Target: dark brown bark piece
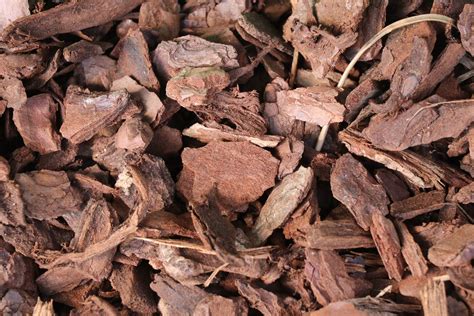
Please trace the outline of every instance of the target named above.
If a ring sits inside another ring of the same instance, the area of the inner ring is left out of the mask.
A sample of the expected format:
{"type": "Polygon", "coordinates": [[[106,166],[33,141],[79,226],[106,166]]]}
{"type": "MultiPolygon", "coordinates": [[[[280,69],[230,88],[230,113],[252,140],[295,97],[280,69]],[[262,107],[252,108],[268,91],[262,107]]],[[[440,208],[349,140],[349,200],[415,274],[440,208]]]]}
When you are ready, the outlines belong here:
{"type": "Polygon", "coordinates": [[[357,116],[361,110],[368,102],[372,98],[381,93],[381,89],[380,84],[376,81],[369,78],[361,82],[350,92],[346,98],[345,102],[345,106],[347,110],[345,116],[344,120],[348,122],[352,122],[357,116]]]}
{"type": "Polygon", "coordinates": [[[148,124],[144,122],[138,117],[133,117],[126,120],[121,126],[115,135],[116,140],[115,145],[117,148],[140,152],[144,151],[151,141],[153,135],[153,131],[148,124]]]}
{"type": "Polygon", "coordinates": [[[170,98],[177,101],[181,106],[188,107],[206,104],[213,95],[222,90],[230,84],[230,77],[225,71],[220,68],[212,67],[199,67],[197,68],[185,68],[177,75],[170,80],[168,82],[166,86],[166,95],[170,98]]]}
{"type": "Polygon", "coordinates": [[[21,289],[34,294],[36,291],[36,286],[34,282],[35,274],[35,268],[32,260],[28,259],[16,252],[11,252],[1,247],[0,252],[0,261],[1,265],[0,274],[2,277],[0,281],[0,287],[2,288],[2,292],[7,289],[21,289]]]}
{"type": "Polygon", "coordinates": [[[158,306],[157,301],[153,292],[149,287],[151,280],[149,274],[150,272],[143,266],[136,267],[124,265],[121,264],[114,268],[110,276],[110,281],[113,288],[119,292],[122,304],[128,307],[133,311],[139,313],[156,313],[158,310],[158,306]]]}
{"type": "Polygon", "coordinates": [[[64,59],[68,62],[75,63],[79,63],[88,58],[98,55],[103,55],[104,51],[101,45],[82,40],[68,46],[63,49],[63,55],[64,59]]]}
{"type": "Polygon", "coordinates": [[[444,100],[435,96],[414,105],[407,110],[394,117],[379,115],[372,117],[369,126],[363,131],[363,135],[373,144],[381,149],[393,151],[400,151],[415,146],[430,143],[444,138],[453,137],[458,137],[474,120],[474,102],[468,100],[454,104],[442,104],[444,100]],[[441,102],[438,106],[431,107],[429,105],[441,102]]]}
{"type": "Polygon", "coordinates": [[[25,213],[28,217],[42,220],[55,218],[71,212],[79,210],[81,204],[81,200],[78,192],[72,188],[66,173],[63,171],[56,171],[42,170],[40,171],[34,171],[26,173],[20,173],[16,175],[15,180],[19,185],[25,205],[25,213]]]}
{"type": "Polygon", "coordinates": [[[58,171],[63,169],[69,165],[73,164],[78,154],[79,148],[78,146],[69,142],[65,142],[65,145],[63,146],[61,151],[54,152],[40,156],[38,162],[36,166],[37,169],[45,169],[58,171]]]}
{"type": "Polygon", "coordinates": [[[370,228],[371,234],[378,251],[390,278],[399,281],[402,279],[405,265],[402,255],[402,249],[397,232],[392,222],[379,213],[374,213],[372,216],[372,225],[370,228]]]}
{"type": "Polygon", "coordinates": [[[330,184],[333,195],[337,199],[347,207],[361,227],[367,231],[372,224],[372,214],[379,214],[384,215],[388,214],[388,207],[389,201],[385,191],[381,185],[377,183],[360,162],[359,162],[349,154],[346,154],[337,160],[332,172],[330,184]]]}
{"type": "Polygon", "coordinates": [[[200,204],[206,201],[209,194],[215,189],[221,207],[228,210],[232,209],[237,210],[243,207],[248,203],[254,201],[262,195],[264,191],[274,185],[278,162],[270,153],[256,146],[246,142],[227,143],[223,142],[214,142],[197,149],[186,148],[182,154],[183,168],[177,183],[177,189],[189,201],[200,204]],[[199,186],[194,185],[199,182],[199,186]]]}
{"type": "Polygon", "coordinates": [[[202,316],[211,314],[222,315],[239,315],[246,314],[248,309],[245,303],[240,300],[236,299],[235,300],[208,293],[197,287],[187,287],[178,283],[170,278],[165,276],[155,275],[155,280],[150,284],[151,289],[157,293],[160,298],[159,309],[164,316],[179,315],[191,315],[202,316]]]}
{"type": "MultiPolygon", "coordinates": [[[[77,260],[72,260],[67,263],[62,263],[59,261],[55,261],[49,266],[49,270],[43,274],[37,279],[37,283],[42,293],[48,295],[52,295],[61,292],[69,291],[88,280],[101,281],[107,277],[112,268],[111,260],[115,252],[115,246],[110,249],[88,258],[84,256],[77,260]]],[[[75,252],[66,254],[66,256],[71,254],[84,252],[87,248],[110,237],[114,227],[114,218],[112,212],[107,203],[103,200],[97,200],[91,199],[83,211],[81,219],[80,230],[75,236],[71,244],[71,249],[75,252]]]]}
{"type": "Polygon", "coordinates": [[[445,238],[437,242],[429,249],[428,258],[434,265],[441,267],[452,267],[469,264],[474,257],[474,225],[466,224],[461,227],[445,238]]]}
{"type": "Polygon", "coordinates": [[[10,25],[4,30],[2,35],[3,39],[11,43],[24,42],[30,40],[41,40],[57,34],[67,33],[77,31],[107,23],[123,16],[139,5],[144,0],[133,0],[129,1],[115,0],[101,3],[97,3],[92,0],[84,0],[86,1],[66,3],[51,9],[19,19],[10,25]]]}
{"type": "Polygon", "coordinates": [[[159,44],[154,52],[153,62],[161,78],[168,80],[176,75],[183,69],[187,67],[219,67],[225,70],[230,70],[239,67],[237,59],[237,51],[230,45],[214,43],[193,35],[184,36],[176,38],[172,41],[164,41],[159,44]]]}
{"type": "Polygon", "coordinates": [[[474,203],[474,182],[472,182],[472,183],[468,185],[461,188],[453,197],[454,201],[464,204],[474,203]]]}
{"type": "Polygon", "coordinates": [[[279,112],[298,120],[316,124],[323,126],[331,123],[342,122],[345,109],[343,105],[336,101],[338,93],[336,89],[328,87],[312,87],[308,88],[299,88],[292,90],[279,91],[277,94],[277,101],[279,112]]]}
{"type": "Polygon", "coordinates": [[[164,125],[154,131],[153,137],[147,149],[147,153],[164,158],[166,158],[174,156],[178,156],[183,146],[181,131],[177,129],[164,125]]]}
{"type": "Polygon", "coordinates": [[[36,301],[36,297],[29,293],[20,289],[8,289],[3,295],[0,301],[0,313],[7,315],[23,315],[32,314],[36,301]]]}
{"type": "Polygon", "coordinates": [[[472,32],[472,27],[474,16],[474,4],[465,4],[462,12],[459,16],[458,24],[457,25],[461,35],[461,40],[463,45],[467,52],[474,56],[474,41],[472,36],[473,30],[472,32]]]}
{"type": "Polygon", "coordinates": [[[275,154],[278,159],[280,159],[280,163],[278,173],[278,178],[281,179],[290,174],[294,172],[300,161],[303,155],[304,149],[304,142],[291,138],[286,138],[277,146],[275,154]]]}
{"type": "Polygon", "coordinates": [[[251,238],[253,243],[258,246],[264,243],[268,237],[272,234],[274,230],[284,225],[291,215],[307,195],[313,182],[314,175],[311,168],[300,167],[298,170],[284,178],[271,192],[262,208],[258,217],[256,220],[251,232],[251,238]]]}
{"type": "Polygon", "coordinates": [[[369,233],[360,228],[353,219],[345,220],[329,220],[325,219],[312,225],[307,229],[306,234],[307,247],[314,249],[329,250],[363,248],[371,248],[375,247],[372,239],[369,233]]]}
{"type": "Polygon", "coordinates": [[[95,90],[101,91],[110,89],[113,81],[116,75],[116,61],[107,56],[101,55],[97,55],[84,60],[76,67],[75,72],[75,76],[82,87],[83,86],[95,90]]]}
{"type": "Polygon", "coordinates": [[[133,77],[143,86],[154,91],[159,91],[160,87],[160,84],[154,73],[150,59],[148,46],[142,33],[140,30],[131,30],[125,37],[120,40],[112,53],[114,56],[118,56],[117,65],[117,72],[116,76],[119,78],[127,75],[133,77]]]}
{"type": "Polygon", "coordinates": [[[0,182],[0,223],[7,225],[18,226],[22,226],[26,224],[25,220],[24,209],[24,204],[22,199],[20,190],[18,185],[13,181],[6,180],[0,182]]]}
{"type": "Polygon", "coordinates": [[[172,0],[161,1],[157,0],[148,0],[143,3],[140,8],[138,25],[145,35],[149,34],[161,41],[173,39],[179,35],[180,27],[180,5],[172,0]]]}
{"type": "Polygon", "coordinates": [[[413,218],[419,215],[427,213],[439,209],[445,205],[445,201],[446,195],[443,191],[431,191],[429,192],[423,192],[416,195],[403,200],[392,203],[390,207],[390,214],[394,217],[402,221],[413,218]]]}
{"type": "Polygon", "coordinates": [[[365,157],[382,164],[388,168],[400,172],[406,179],[414,185],[421,188],[435,188],[440,190],[444,189],[443,183],[447,183],[457,188],[467,185],[471,180],[457,170],[446,164],[432,159],[426,156],[422,156],[413,152],[406,150],[398,152],[386,151],[377,148],[371,144],[358,133],[350,129],[346,129],[338,134],[339,138],[348,148],[351,153],[365,157]]]}
{"type": "Polygon", "coordinates": [[[319,250],[306,250],[306,257],[304,270],[307,279],[310,283],[313,292],[317,300],[321,305],[325,306],[333,302],[339,301],[365,295],[367,294],[371,287],[370,283],[364,280],[351,277],[347,272],[342,258],[335,251],[319,250]]]}
{"type": "Polygon", "coordinates": [[[291,306],[290,304],[296,305],[297,301],[289,297],[285,300],[273,293],[262,288],[255,287],[250,284],[237,280],[236,283],[237,288],[240,294],[247,299],[252,307],[256,309],[264,315],[264,316],[279,315],[285,316],[290,315],[300,315],[301,311],[298,309],[290,308],[296,306],[291,306]]]}
{"type": "Polygon", "coordinates": [[[411,195],[404,181],[394,172],[387,169],[378,169],[375,173],[375,178],[385,189],[392,202],[400,201],[406,199],[411,195]]]}
{"type": "Polygon", "coordinates": [[[56,113],[58,109],[57,103],[53,99],[50,94],[43,93],[33,96],[27,99],[26,103],[13,111],[13,119],[18,130],[26,146],[41,154],[45,154],[57,151],[61,149],[61,138],[56,129],[56,113]]]}
{"type": "Polygon", "coordinates": [[[398,304],[390,300],[380,298],[367,297],[363,298],[360,298],[337,302],[330,304],[316,311],[309,313],[310,316],[348,315],[359,316],[390,315],[408,313],[412,314],[420,312],[420,306],[413,304],[398,304]]]}
{"type": "Polygon", "coordinates": [[[61,127],[60,131],[62,135],[73,143],[77,144],[90,139],[104,127],[116,122],[128,107],[130,99],[130,95],[124,90],[106,93],[92,93],[75,86],[69,86],[64,101],[64,121],[61,127]]]}
{"type": "Polygon", "coordinates": [[[402,253],[405,260],[413,276],[418,277],[425,275],[428,271],[428,264],[426,260],[423,255],[422,251],[420,247],[415,241],[413,237],[405,224],[401,222],[394,222],[398,230],[402,247],[402,253]]]}

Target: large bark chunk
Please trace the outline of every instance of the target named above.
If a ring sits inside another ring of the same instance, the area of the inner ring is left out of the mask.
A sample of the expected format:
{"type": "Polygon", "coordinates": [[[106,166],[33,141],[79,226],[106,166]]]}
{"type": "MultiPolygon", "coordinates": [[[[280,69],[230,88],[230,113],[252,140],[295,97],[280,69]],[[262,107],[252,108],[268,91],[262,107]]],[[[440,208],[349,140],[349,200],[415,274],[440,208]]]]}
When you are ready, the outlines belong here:
{"type": "Polygon", "coordinates": [[[177,38],[172,41],[164,41],[159,44],[154,52],[153,62],[160,76],[167,80],[175,76],[183,69],[187,67],[219,67],[228,70],[236,68],[240,65],[237,60],[237,53],[234,47],[227,45],[211,42],[196,36],[189,35],[177,38]]]}
{"type": "Polygon", "coordinates": [[[343,203],[353,215],[358,223],[364,230],[368,230],[372,222],[372,214],[380,214],[384,215],[388,214],[388,207],[389,201],[385,191],[381,185],[377,183],[373,177],[368,173],[364,166],[348,153],[337,160],[335,165],[331,174],[331,189],[334,197],[343,203]]]}
{"type": "Polygon", "coordinates": [[[28,98],[25,104],[14,111],[13,119],[17,128],[23,139],[26,146],[32,149],[33,151],[37,151],[41,154],[45,154],[57,151],[61,149],[61,138],[56,130],[56,114],[58,107],[56,103],[49,94],[41,94],[28,98]]]}
{"type": "Polygon", "coordinates": [[[60,131],[62,135],[73,143],[77,144],[90,139],[102,128],[116,122],[125,111],[129,103],[130,97],[128,93],[123,90],[107,93],[92,93],[75,86],[70,86],[67,91],[64,101],[65,112],[63,125],[61,127],[60,131]]]}
{"type": "Polygon", "coordinates": [[[469,264],[474,257],[474,225],[466,224],[445,238],[437,242],[429,249],[428,258],[435,266],[446,267],[461,266],[459,265],[469,264]]]}
{"type": "Polygon", "coordinates": [[[200,204],[206,201],[209,194],[214,190],[221,207],[228,210],[245,207],[247,203],[254,201],[262,195],[265,190],[273,186],[277,172],[278,162],[270,153],[256,146],[246,142],[229,143],[221,142],[213,142],[201,148],[195,149],[185,149],[182,154],[183,168],[178,180],[177,187],[179,192],[189,201],[200,204]]]}

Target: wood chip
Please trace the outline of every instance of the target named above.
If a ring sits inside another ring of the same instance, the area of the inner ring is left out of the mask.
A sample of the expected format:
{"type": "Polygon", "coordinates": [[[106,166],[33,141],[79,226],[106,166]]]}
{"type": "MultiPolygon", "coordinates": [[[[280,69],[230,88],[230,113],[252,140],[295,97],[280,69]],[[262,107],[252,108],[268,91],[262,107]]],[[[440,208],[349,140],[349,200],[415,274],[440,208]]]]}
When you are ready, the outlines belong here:
{"type": "Polygon", "coordinates": [[[445,205],[445,200],[446,194],[442,191],[432,191],[430,192],[423,192],[416,195],[403,200],[392,203],[390,207],[390,214],[396,218],[401,220],[405,220],[410,219],[423,214],[439,209],[445,205]]]}
{"type": "Polygon", "coordinates": [[[447,300],[445,292],[445,286],[443,281],[436,280],[430,279],[423,289],[421,290],[420,297],[423,308],[423,312],[427,315],[446,316],[448,315],[448,311],[447,300]]]}

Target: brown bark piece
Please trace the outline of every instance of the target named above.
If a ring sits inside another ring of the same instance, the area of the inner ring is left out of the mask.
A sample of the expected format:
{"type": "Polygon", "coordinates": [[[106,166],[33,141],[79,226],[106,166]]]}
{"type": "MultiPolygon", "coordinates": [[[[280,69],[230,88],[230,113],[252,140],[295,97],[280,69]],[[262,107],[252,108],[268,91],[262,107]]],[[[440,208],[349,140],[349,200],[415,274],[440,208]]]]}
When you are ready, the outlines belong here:
{"type": "Polygon", "coordinates": [[[31,78],[43,71],[45,67],[44,60],[46,56],[42,53],[32,54],[0,54],[0,72],[3,76],[8,77],[14,77],[20,79],[26,79],[31,78]]]}
{"type": "Polygon", "coordinates": [[[138,117],[133,117],[126,120],[121,126],[115,135],[116,140],[115,145],[117,148],[130,150],[133,151],[144,151],[151,141],[153,135],[153,131],[148,124],[144,122],[138,117]]]}
{"type": "Polygon", "coordinates": [[[260,312],[265,316],[278,315],[286,316],[291,315],[300,315],[302,311],[298,310],[292,309],[290,304],[292,303],[296,306],[296,301],[293,302],[294,299],[288,298],[288,300],[284,300],[280,297],[273,293],[262,288],[255,287],[250,284],[245,283],[237,279],[236,284],[237,288],[240,294],[246,298],[250,303],[251,306],[256,309],[260,312]]]}
{"type": "Polygon", "coordinates": [[[35,297],[29,293],[20,289],[8,289],[3,295],[0,301],[0,312],[5,315],[21,315],[32,314],[36,301],[35,297]]]}
{"type": "Polygon", "coordinates": [[[5,180],[0,182],[0,223],[7,225],[18,226],[22,226],[26,224],[25,220],[24,209],[24,205],[19,187],[14,181],[5,180]]]}
{"type": "Polygon", "coordinates": [[[299,164],[304,152],[304,144],[302,141],[291,138],[286,138],[277,146],[275,154],[278,159],[280,159],[280,163],[278,173],[278,178],[281,179],[290,174],[294,172],[296,168],[299,164]]]}
{"type": "Polygon", "coordinates": [[[474,203],[474,182],[471,183],[463,187],[453,196],[453,200],[459,203],[464,204],[474,203]]]}
{"type": "Polygon", "coordinates": [[[439,14],[451,17],[452,18],[457,18],[462,11],[465,4],[471,2],[468,0],[434,0],[431,9],[431,13],[439,14]]]}
{"type": "Polygon", "coordinates": [[[273,186],[277,172],[278,162],[270,153],[256,146],[246,142],[227,143],[223,142],[214,142],[197,149],[186,148],[182,154],[183,168],[177,183],[177,189],[189,201],[200,204],[206,201],[209,194],[215,189],[221,207],[228,210],[242,208],[248,203],[254,201],[262,195],[265,190],[273,186]],[[194,183],[200,183],[197,188],[194,183]]]}
{"type": "Polygon", "coordinates": [[[0,77],[0,98],[7,102],[6,106],[9,108],[18,109],[22,107],[27,101],[27,97],[25,89],[23,85],[22,81],[14,77],[7,76],[2,74],[0,77]]]}
{"type": "Polygon", "coordinates": [[[0,156],[0,182],[8,181],[10,177],[10,167],[8,162],[4,157],[0,156]]]}
{"type": "Polygon", "coordinates": [[[328,87],[311,87],[309,88],[298,88],[293,90],[281,91],[277,92],[277,103],[280,112],[295,119],[324,126],[330,123],[342,122],[345,109],[343,105],[336,101],[338,93],[336,89],[328,87]]]}
{"type": "Polygon", "coordinates": [[[116,75],[116,61],[107,56],[99,55],[84,59],[76,68],[75,72],[75,76],[80,84],[85,87],[95,90],[101,91],[110,89],[113,81],[116,75]]]}
{"type": "Polygon", "coordinates": [[[461,40],[463,45],[467,52],[474,56],[474,41],[472,36],[473,30],[472,32],[472,27],[474,15],[474,4],[465,4],[462,12],[459,16],[458,24],[457,25],[461,35],[461,40]]]}
{"type": "Polygon", "coordinates": [[[180,5],[172,0],[163,1],[155,0],[148,0],[143,3],[140,8],[138,24],[140,28],[145,35],[149,34],[161,41],[173,39],[179,35],[180,27],[180,5]]]}
{"type": "Polygon", "coordinates": [[[333,302],[353,298],[367,294],[371,287],[370,283],[361,279],[357,279],[349,276],[345,267],[343,259],[335,251],[319,250],[306,250],[306,256],[305,267],[304,269],[307,280],[310,282],[312,290],[317,300],[321,305],[325,306],[333,302]]]}
{"type": "Polygon", "coordinates": [[[400,201],[406,199],[410,196],[410,192],[409,192],[407,187],[403,180],[394,172],[387,169],[378,169],[375,173],[375,178],[385,189],[392,202],[400,201]]]}
{"type": "Polygon", "coordinates": [[[155,279],[150,286],[152,290],[156,292],[160,298],[159,309],[164,316],[179,315],[193,315],[200,316],[212,314],[219,315],[239,315],[246,314],[248,310],[247,305],[242,300],[225,298],[221,296],[208,293],[197,287],[186,287],[165,276],[155,275],[155,279]]]}
{"type": "Polygon", "coordinates": [[[88,58],[98,55],[103,55],[104,51],[101,45],[93,43],[83,40],[82,40],[68,46],[63,49],[63,55],[64,59],[68,62],[75,63],[79,63],[88,58]]]}
{"type": "MultiPolygon", "coordinates": [[[[154,131],[154,134],[150,144],[147,149],[147,153],[167,159],[169,157],[178,156],[183,146],[182,137],[181,132],[177,129],[169,127],[165,125],[154,131]]],[[[186,131],[185,129],[183,133],[186,131]]]]}
{"type": "Polygon", "coordinates": [[[420,305],[410,304],[398,304],[389,300],[381,298],[366,297],[364,298],[360,298],[337,302],[332,303],[316,311],[313,311],[307,315],[312,316],[346,315],[361,316],[367,316],[384,314],[388,315],[408,313],[418,313],[420,309],[420,305]]]}
{"type": "Polygon", "coordinates": [[[77,316],[98,315],[98,314],[106,316],[116,316],[120,315],[116,309],[110,304],[106,301],[97,296],[91,295],[93,296],[88,297],[84,304],[77,308],[71,311],[71,315],[77,316]]]}
{"type": "Polygon", "coordinates": [[[316,2],[315,7],[318,22],[327,27],[333,28],[336,32],[341,33],[351,30],[356,31],[359,24],[362,20],[364,11],[369,5],[369,1],[365,0],[350,0],[349,3],[344,0],[338,0],[334,1],[328,0],[323,0],[316,2]]]}
{"type": "MultiPolygon", "coordinates": [[[[49,270],[43,274],[37,279],[37,283],[43,294],[50,295],[71,290],[85,281],[90,280],[101,281],[108,276],[112,268],[111,260],[115,252],[115,248],[112,244],[112,248],[89,258],[83,256],[76,260],[72,260],[67,263],[53,262],[49,270]]],[[[71,246],[74,252],[65,255],[83,252],[89,247],[98,242],[106,240],[112,234],[114,221],[112,213],[107,203],[103,200],[95,200],[91,199],[83,211],[81,219],[80,231],[75,236],[71,244],[71,246]]]]}
{"type": "Polygon", "coordinates": [[[422,156],[407,150],[396,152],[380,150],[361,137],[361,135],[350,129],[346,129],[338,134],[340,139],[348,148],[351,153],[365,157],[382,164],[388,168],[399,172],[410,182],[414,185],[421,188],[435,188],[440,190],[444,188],[442,184],[443,182],[458,188],[466,185],[471,181],[458,171],[445,164],[433,160],[426,156],[422,156]]]}
{"type": "Polygon", "coordinates": [[[413,218],[420,215],[439,209],[445,205],[445,201],[446,195],[443,191],[433,191],[429,192],[423,192],[416,195],[403,200],[392,203],[390,207],[390,214],[394,217],[402,221],[413,218]]]}
{"type": "Polygon", "coordinates": [[[402,247],[402,253],[405,260],[413,276],[418,277],[425,275],[428,271],[428,267],[426,259],[424,257],[420,247],[415,241],[413,237],[405,224],[401,222],[394,222],[398,230],[402,247]]]}
{"type": "Polygon", "coordinates": [[[459,229],[459,227],[445,222],[431,222],[427,224],[420,226],[414,226],[411,230],[416,240],[424,250],[425,249],[429,248],[445,239],[459,229]]]}
{"type": "Polygon", "coordinates": [[[160,87],[160,84],[154,73],[150,59],[148,46],[142,33],[140,30],[131,30],[126,36],[119,41],[112,53],[114,56],[118,56],[117,65],[117,77],[130,76],[134,78],[143,86],[154,91],[159,91],[160,87]]]}
{"type": "Polygon", "coordinates": [[[260,245],[264,243],[268,237],[272,234],[274,230],[284,225],[287,220],[309,192],[314,176],[311,168],[300,167],[297,171],[287,176],[273,189],[262,208],[258,217],[251,231],[252,241],[255,245],[260,245]]]}
{"type": "Polygon", "coordinates": [[[206,104],[213,95],[222,90],[230,84],[230,77],[225,71],[220,68],[212,67],[199,67],[197,68],[185,68],[177,75],[168,81],[166,88],[166,95],[170,98],[177,101],[182,106],[189,107],[206,104]]]}
{"type": "Polygon", "coordinates": [[[379,115],[372,117],[369,126],[363,131],[363,135],[373,144],[381,149],[393,151],[400,151],[414,146],[431,143],[440,139],[451,137],[458,137],[474,120],[474,102],[467,100],[461,103],[453,104],[448,103],[443,105],[444,100],[438,97],[433,97],[414,105],[404,112],[399,114],[395,117],[390,117],[379,115]],[[431,107],[429,105],[441,102],[439,106],[431,107]]]}
{"type": "Polygon", "coordinates": [[[74,163],[79,150],[78,146],[69,142],[66,142],[61,151],[54,152],[40,156],[37,165],[36,164],[37,169],[45,169],[58,171],[63,169],[69,165],[74,163]]]}
{"type": "Polygon", "coordinates": [[[63,171],[57,171],[41,170],[17,174],[15,180],[19,185],[25,205],[25,214],[29,217],[41,220],[55,218],[80,209],[81,201],[77,191],[71,187],[67,174],[63,171]]]}
{"type": "Polygon", "coordinates": [[[345,101],[345,106],[347,110],[344,120],[348,122],[352,122],[357,116],[363,107],[367,104],[370,99],[374,97],[381,92],[380,84],[376,81],[369,78],[369,79],[364,80],[349,93],[345,101]]]}
{"type": "Polygon", "coordinates": [[[362,228],[367,231],[371,225],[373,214],[379,214],[384,215],[388,214],[388,207],[389,201],[385,191],[381,185],[377,183],[360,162],[359,162],[349,154],[346,154],[337,160],[333,169],[330,182],[332,192],[335,198],[342,202],[349,210],[362,228]]]}
{"type": "Polygon", "coordinates": [[[123,16],[139,5],[144,0],[134,0],[130,1],[114,0],[102,3],[97,3],[92,0],[85,1],[66,3],[45,11],[19,19],[7,27],[3,32],[3,39],[11,43],[24,42],[30,40],[40,40],[59,34],[73,32],[107,23],[123,16]]]}
{"type": "Polygon", "coordinates": [[[404,270],[404,261],[402,255],[402,249],[397,232],[392,222],[379,213],[375,213],[371,216],[373,221],[370,230],[375,244],[390,278],[399,281],[402,279],[404,270]]]}
{"type": "Polygon", "coordinates": [[[445,281],[429,279],[427,283],[421,291],[420,294],[420,299],[423,307],[423,311],[425,315],[441,316],[448,316],[448,308],[444,282],[445,281]]]}
{"type": "Polygon", "coordinates": [[[255,136],[250,136],[240,135],[229,131],[218,129],[220,128],[207,127],[199,123],[195,123],[190,127],[182,131],[184,136],[191,137],[196,139],[203,143],[209,143],[215,141],[229,141],[234,142],[243,141],[247,141],[251,143],[260,147],[272,148],[277,147],[283,137],[271,135],[255,136]]]}
{"type": "Polygon", "coordinates": [[[128,307],[133,311],[139,313],[156,313],[158,310],[157,301],[153,292],[149,287],[151,280],[149,273],[144,267],[145,266],[136,267],[124,265],[119,265],[111,272],[110,280],[112,287],[119,292],[122,304],[128,307]]]}
{"type": "Polygon", "coordinates": [[[323,220],[312,225],[307,229],[306,234],[307,247],[313,249],[330,250],[364,248],[372,248],[375,246],[369,233],[360,228],[353,219],[349,220],[323,220]]]}
{"type": "Polygon", "coordinates": [[[474,225],[467,224],[462,226],[444,239],[437,242],[429,249],[428,258],[434,265],[441,267],[451,267],[469,264],[474,257],[474,225]]]}
{"type": "Polygon", "coordinates": [[[161,78],[168,80],[176,75],[183,69],[187,67],[219,67],[225,70],[230,70],[239,67],[237,59],[237,51],[230,45],[214,43],[193,35],[189,35],[176,38],[172,41],[164,41],[159,44],[154,52],[153,62],[161,78]]]}
{"type": "Polygon", "coordinates": [[[28,98],[25,104],[15,110],[13,115],[13,119],[18,130],[26,146],[41,154],[45,154],[57,151],[61,149],[61,138],[56,131],[56,114],[58,107],[50,94],[44,94],[39,94],[28,98]]]}
{"type": "Polygon", "coordinates": [[[124,90],[107,93],[92,93],[75,86],[70,86],[67,91],[64,101],[64,121],[61,127],[60,131],[62,135],[73,143],[77,144],[90,139],[104,127],[116,122],[128,107],[130,99],[130,95],[124,90]]]}

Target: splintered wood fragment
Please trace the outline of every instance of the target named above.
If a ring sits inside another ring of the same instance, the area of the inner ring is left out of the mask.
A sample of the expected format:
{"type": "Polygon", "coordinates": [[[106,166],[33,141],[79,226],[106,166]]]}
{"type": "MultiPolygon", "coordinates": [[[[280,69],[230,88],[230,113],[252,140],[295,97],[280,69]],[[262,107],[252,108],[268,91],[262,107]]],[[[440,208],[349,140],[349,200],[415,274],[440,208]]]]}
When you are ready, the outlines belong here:
{"type": "Polygon", "coordinates": [[[431,191],[429,192],[423,192],[416,195],[403,200],[392,203],[390,207],[390,214],[394,217],[403,221],[413,218],[419,215],[427,213],[442,208],[446,203],[445,199],[446,195],[444,191],[431,191]]]}
{"type": "Polygon", "coordinates": [[[415,241],[412,235],[405,224],[401,222],[396,221],[395,224],[398,229],[399,234],[402,247],[402,253],[405,260],[413,276],[418,277],[425,275],[428,271],[428,264],[426,260],[423,255],[422,251],[420,247],[415,241]]]}
{"type": "Polygon", "coordinates": [[[442,316],[448,316],[448,308],[444,281],[436,280],[431,278],[423,288],[420,293],[420,299],[423,307],[423,311],[425,315],[442,316]]]}
{"type": "Polygon", "coordinates": [[[469,264],[474,257],[474,225],[470,224],[466,224],[433,245],[428,252],[428,259],[437,266],[442,267],[449,267],[460,266],[465,264],[469,264]]]}
{"type": "Polygon", "coordinates": [[[312,184],[314,175],[311,168],[300,167],[297,171],[292,174],[285,177],[273,190],[262,208],[253,228],[251,234],[252,242],[256,245],[260,245],[264,243],[268,237],[272,234],[274,230],[280,227],[286,222],[293,212],[307,195],[312,184]]]}
{"type": "Polygon", "coordinates": [[[190,127],[184,130],[183,131],[183,135],[197,139],[201,142],[205,143],[209,143],[213,141],[231,141],[235,142],[240,141],[247,141],[251,143],[261,147],[272,148],[276,147],[281,141],[284,137],[273,135],[253,136],[249,136],[237,134],[229,131],[218,129],[219,128],[208,127],[198,123],[195,123],[190,127]]]}
{"type": "Polygon", "coordinates": [[[54,316],[55,314],[53,306],[53,300],[45,301],[43,302],[38,296],[37,302],[34,308],[32,316],[54,316]]]}
{"type": "Polygon", "coordinates": [[[385,315],[392,315],[408,313],[412,314],[420,312],[420,306],[413,304],[399,304],[387,299],[369,297],[359,298],[332,303],[316,311],[308,313],[308,316],[317,316],[340,315],[353,315],[362,316],[385,315]]]}
{"type": "Polygon", "coordinates": [[[324,220],[311,225],[306,234],[307,247],[314,249],[331,250],[340,249],[371,248],[375,247],[374,243],[369,233],[360,228],[355,221],[350,219],[351,220],[324,220]]]}
{"type": "Polygon", "coordinates": [[[392,222],[382,215],[378,213],[374,213],[372,216],[372,225],[370,229],[373,239],[381,258],[390,278],[399,281],[402,279],[404,270],[404,263],[400,241],[396,230],[392,222]]]}
{"type": "Polygon", "coordinates": [[[30,40],[41,40],[55,35],[77,31],[107,23],[125,15],[144,1],[142,0],[134,0],[128,1],[118,0],[114,0],[98,3],[93,0],[84,0],[86,1],[70,2],[59,5],[51,9],[16,20],[5,29],[2,35],[4,40],[13,43],[24,42],[30,40]]]}
{"type": "Polygon", "coordinates": [[[372,215],[375,214],[387,215],[389,200],[383,187],[375,181],[362,164],[358,161],[350,154],[346,154],[337,160],[332,171],[330,180],[331,188],[334,197],[346,206],[352,214],[360,226],[367,231],[372,223],[372,215]]]}
{"type": "Polygon", "coordinates": [[[347,129],[338,134],[340,139],[348,148],[351,153],[365,157],[382,164],[388,168],[399,172],[410,182],[416,186],[422,188],[435,188],[439,190],[444,189],[444,182],[456,187],[463,187],[472,181],[463,174],[447,165],[430,159],[407,150],[397,152],[391,151],[385,151],[377,148],[362,137],[355,130],[347,129]]]}
{"type": "Polygon", "coordinates": [[[344,261],[335,251],[319,250],[312,250],[306,249],[306,258],[304,271],[307,279],[311,283],[311,288],[317,300],[321,305],[325,306],[333,302],[340,301],[368,294],[372,286],[368,281],[351,277],[348,273],[345,266],[344,261]]]}
{"type": "Polygon", "coordinates": [[[125,90],[121,90],[112,92],[91,92],[82,89],[76,86],[69,86],[64,101],[64,121],[61,127],[60,131],[62,135],[73,143],[77,144],[90,139],[104,127],[116,122],[125,111],[130,102],[130,96],[125,90]]]}

